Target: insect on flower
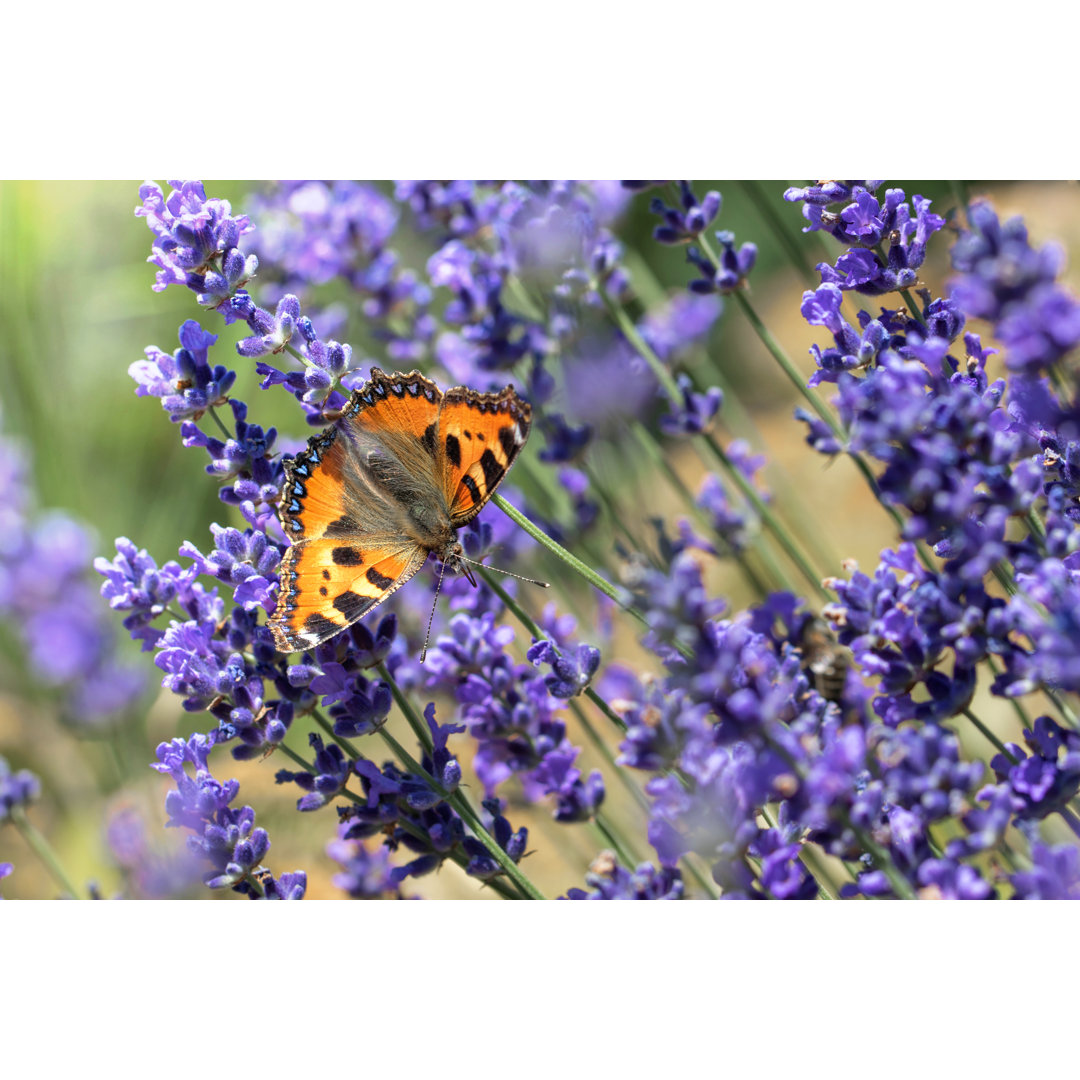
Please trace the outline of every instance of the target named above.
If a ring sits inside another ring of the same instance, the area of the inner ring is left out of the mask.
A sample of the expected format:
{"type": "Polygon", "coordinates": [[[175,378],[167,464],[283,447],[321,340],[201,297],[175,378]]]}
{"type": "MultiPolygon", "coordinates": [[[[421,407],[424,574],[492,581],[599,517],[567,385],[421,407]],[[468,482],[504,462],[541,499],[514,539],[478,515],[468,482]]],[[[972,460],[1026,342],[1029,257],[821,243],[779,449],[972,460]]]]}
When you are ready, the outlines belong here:
{"type": "Polygon", "coordinates": [[[799,647],[804,660],[803,667],[818,694],[826,700],[838,703],[842,700],[846,677],[850,662],[847,650],[840,645],[825,622],[818,618],[807,619],[799,635],[799,647]]]}
{"type": "Polygon", "coordinates": [[[293,541],[280,566],[281,600],[269,624],[279,651],[287,653],[312,648],[342,631],[401,587],[421,568],[431,553],[476,583],[455,532],[478,515],[505,476],[527,440],[532,408],[510,387],[490,394],[459,386],[445,392],[418,372],[388,374],[373,367],[370,380],[354,392],[339,421],[309,441],[307,449],[286,464],[286,480],[280,505],[285,531],[293,541]]]}

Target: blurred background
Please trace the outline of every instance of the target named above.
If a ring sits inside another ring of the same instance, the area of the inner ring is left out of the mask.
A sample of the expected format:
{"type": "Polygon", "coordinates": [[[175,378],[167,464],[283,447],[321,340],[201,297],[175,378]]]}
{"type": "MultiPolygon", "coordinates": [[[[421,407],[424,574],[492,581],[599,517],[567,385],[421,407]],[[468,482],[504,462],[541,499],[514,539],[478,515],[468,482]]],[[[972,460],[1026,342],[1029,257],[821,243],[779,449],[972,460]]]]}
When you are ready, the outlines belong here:
{"type": "MultiPolygon", "coordinates": [[[[148,768],[158,742],[208,727],[206,715],[184,713],[177,698],[161,691],[151,654],[140,654],[98,594],[101,578],[79,570],[97,555],[113,558],[115,537],[128,536],[163,564],[186,538],[208,552],[210,522],[243,526],[238,514],[220,502],[201,453],[187,450],[157,400],[137,397],[127,369],[152,344],[171,354],[181,322],[193,317],[219,336],[218,359],[238,371],[235,392],[291,442],[309,435],[293,398],[282,392],[258,394],[254,364],[235,355],[230,345],[249,332],[197,307],[193,294],[180,287],[154,293],[149,230],[134,214],[139,183],[0,182],[0,438],[22,471],[0,468],[0,528],[16,508],[58,550],[30,565],[8,550],[20,573],[0,583],[0,754],[13,772],[27,767],[41,778],[42,794],[29,812],[81,892],[93,881],[102,894],[235,898],[231,892],[212,893],[169,867],[183,837],[165,829],[164,797],[172,784],[148,768]],[[55,668],[73,621],[92,606],[118,639],[121,668],[100,673],[105,680],[144,679],[135,707],[89,720],[55,668]],[[66,618],[28,629],[27,590],[46,589],[55,581],[71,604],[66,618]],[[161,882],[145,872],[146,859],[160,859],[161,882]],[[41,676],[52,662],[54,681],[41,676]]],[[[685,362],[705,387],[718,372],[734,392],[719,414],[723,442],[741,435],[769,459],[760,479],[793,524],[829,555],[836,574],[847,557],[872,570],[881,549],[896,542],[889,523],[846,460],[830,466],[804,443],[804,427],[791,417],[797,398],[733,303],[727,304],[707,343],[685,362]]],[[[803,236],[799,211],[780,197],[793,180],[750,185],[725,181],[695,181],[697,193],[719,188],[725,201],[716,225],[760,249],[750,280],[753,302],[770,329],[807,375],[814,369],[806,350],[823,332],[807,326],[798,312],[802,291],[816,283],[813,264],[836,253],[817,236],[803,236]]],[[[234,762],[222,750],[215,776],[235,776],[274,844],[268,861],[276,873],[305,868],[312,898],[341,896],[329,882],[337,867],[323,851],[334,832],[333,810],[296,814],[297,789],[273,784],[277,761],[234,762]]],[[[555,824],[547,807],[512,806],[512,821],[530,827],[529,875],[551,896],[577,884],[601,845],[585,828],[555,824]]],[[[650,238],[655,221],[644,195],[631,200],[617,228],[636,296],[648,307],[694,277],[681,248],[663,248],[650,238]]],[[[1003,216],[1023,212],[1035,242],[1055,238],[1071,251],[1080,243],[1080,189],[1074,184],[969,184],[971,193],[989,193],[1003,216]]],[[[645,536],[648,517],[666,516],[672,529],[683,511],[646,462],[600,452],[596,462],[618,497],[619,516],[645,536]]],[[[2,884],[6,897],[54,897],[56,885],[14,827],[0,827],[0,862],[14,862],[16,872],[2,884]]],[[[450,865],[405,890],[431,897],[483,897],[478,885],[450,865]]],[[[395,367],[365,328],[355,301],[339,338],[389,371],[395,367]]],[[[885,184],[930,197],[940,214],[956,204],[948,183],[899,179],[885,184]]],[[[407,212],[393,244],[404,263],[422,272],[431,248],[409,234],[407,212]]],[[[921,278],[938,295],[947,276],[948,235],[934,241],[921,278]]],[[[206,180],[206,191],[244,211],[260,185],[206,180]]],[[[714,585],[736,611],[752,596],[726,564],[716,565],[714,585]]],[[[670,442],[671,464],[694,492],[703,470],[695,455],[670,442]]],[[[617,537],[606,517],[589,538],[588,547],[609,556],[617,537]]],[[[977,711],[1013,738],[1000,703],[984,696],[977,711]]],[[[630,631],[616,638],[620,659],[643,663],[630,631]]],[[[564,569],[539,559],[532,568],[557,584],[565,579],[564,569]]],[[[587,746],[579,765],[586,771],[598,762],[587,746]]],[[[619,806],[621,790],[609,783],[609,805],[619,806]]],[[[564,611],[573,609],[556,588],[553,599],[564,611]]],[[[463,764],[471,756],[460,736],[463,764]]],[[[1072,266],[1066,279],[1080,287],[1072,266]]]]}

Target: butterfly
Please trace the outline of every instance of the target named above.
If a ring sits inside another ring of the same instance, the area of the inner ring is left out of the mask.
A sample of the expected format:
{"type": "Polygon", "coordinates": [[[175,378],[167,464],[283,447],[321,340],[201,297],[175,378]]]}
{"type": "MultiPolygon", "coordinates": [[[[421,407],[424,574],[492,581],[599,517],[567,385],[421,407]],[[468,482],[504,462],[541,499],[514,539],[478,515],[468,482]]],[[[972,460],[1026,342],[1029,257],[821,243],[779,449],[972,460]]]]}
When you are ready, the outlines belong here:
{"type": "Polygon", "coordinates": [[[354,391],[338,422],[310,439],[306,450],[285,463],[285,482],[279,506],[284,530],[292,541],[281,562],[279,600],[269,624],[278,651],[286,653],[311,649],[344,630],[406,583],[433,553],[449,568],[468,570],[455,532],[473,519],[488,501],[523,448],[530,430],[531,408],[511,387],[485,394],[459,385],[445,392],[417,371],[389,374],[372,367],[369,381],[354,391]]]}

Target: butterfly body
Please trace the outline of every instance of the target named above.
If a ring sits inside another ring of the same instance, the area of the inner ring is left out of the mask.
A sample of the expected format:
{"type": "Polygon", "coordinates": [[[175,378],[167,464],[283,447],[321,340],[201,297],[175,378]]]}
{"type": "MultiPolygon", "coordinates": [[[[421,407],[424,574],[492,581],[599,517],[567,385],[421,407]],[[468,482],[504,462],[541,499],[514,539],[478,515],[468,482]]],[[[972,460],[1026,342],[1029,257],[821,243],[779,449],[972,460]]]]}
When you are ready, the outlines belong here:
{"type": "Polygon", "coordinates": [[[497,393],[482,393],[460,386],[445,392],[418,372],[388,374],[373,367],[370,380],[354,392],[339,421],[310,440],[306,450],[287,463],[281,506],[283,526],[292,543],[281,564],[279,604],[269,623],[278,651],[291,652],[311,648],[342,631],[406,583],[433,553],[454,569],[462,552],[455,534],[478,514],[505,475],[528,436],[532,409],[509,387],[497,393]]]}

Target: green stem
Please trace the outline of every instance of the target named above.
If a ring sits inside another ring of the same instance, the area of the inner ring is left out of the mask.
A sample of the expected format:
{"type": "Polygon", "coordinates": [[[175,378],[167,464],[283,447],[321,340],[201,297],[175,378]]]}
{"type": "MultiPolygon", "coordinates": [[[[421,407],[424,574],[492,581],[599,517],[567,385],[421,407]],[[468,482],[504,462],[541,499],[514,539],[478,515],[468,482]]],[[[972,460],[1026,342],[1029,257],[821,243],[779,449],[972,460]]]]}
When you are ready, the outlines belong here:
{"type": "Polygon", "coordinates": [[[1080,730],[1080,720],[1075,712],[1055,691],[1044,687],[1043,691],[1052,703],[1059,714],[1069,725],[1075,729],[1080,730]]]}
{"type": "Polygon", "coordinates": [[[614,832],[604,817],[598,813],[594,818],[592,823],[603,839],[605,843],[613,849],[623,866],[632,870],[637,864],[637,862],[621,841],[620,837],[614,832]]]}
{"type": "MultiPolygon", "coordinates": [[[[723,392],[723,408],[720,420],[732,434],[745,439],[752,444],[761,445],[763,441],[761,433],[750,412],[743,403],[739,394],[716,361],[711,352],[705,351],[709,369],[708,378],[723,392]]],[[[766,466],[769,485],[788,514],[801,522],[811,518],[797,492],[787,483],[783,472],[770,463],[766,466]]],[[[635,286],[650,305],[666,302],[666,294],[646,263],[638,257],[630,267],[635,286]]],[[[808,549],[820,565],[836,566],[840,560],[825,541],[821,530],[811,528],[805,542],[808,549]]],[[[648,431],[639,423],[634,423],[634,430],[648,431]]],[[[649,434],[652,444],[656,445],[655,438],[649,434]]],[[[816,238],[818,234],[809,234],[816,238]]]]}
{"type": "Polygon", "coordinates": [[[774,208],[772,200],[768,198],[762,189],[760,181],[739,181],[739,185],[748,196],[758,212],[779,242],[796,271],[815,288],[819,283],[817,275],[813,267],[805,261],[803,250],[796,241],[774,208]]]}
{"type": "Polygon", "coordinates": [[[418,715],[409,700],[403,695],[394,678],[389,672],[384,663],[380,662],[376,668],[382,678],[389,686],[395,702],[405,717],[425,752],[432,754],[434,746],[431,733],[425,720],[418,715]]]}
{"type": "Polygon", "coordinates": [[[967,216],[967,209],[970,201],[967,186],[968,182],[961,180],[952,180],[949,183],[958,206],[966,220],[967,216]]]}
{"type": "MultiPolygon", "coordinates": [[[[496,492],[490,500],[530,535],[598,590],[611,599],[645,626],[648,626],[648,621],[642,613],[622,600],[617,589],[551,538],[496,492]]],[[[683,645],[675,645],[689,660],[689,649],[683,645]]]]}
{"type": "Polygon", "coordinates": [[[764,346],[777,362],[797,392],[808,402],[815,412],[829,427],[833,435],[841,442],[845,441],[844,434],[839,424],[818,394],[811,388],[807,386],[805,378],[767,328],[750,302],[744,290],[736,290],[732,295],[764,346]]]}
{"type": "Polygon", "coordinates": [[[78,897],[77,891],[68,878],[53,850],[45,838],[30,821],[22,807],[13,807],[10,811],[10,819],[20,834],[62,889],[73,899],[78,897]]]}
{"type": "Polygon", "coordinates": [[[1063,818],[1070,829],[1076,836],[1080,837],[1080,820],[1074,812],[1065,807],[1061,807],[1059,811],[1060,816],[1063,818]]]}
{"type": "Polygon", "coordinates": [[[1015,764],[1016,759],[1001,740],[988,728],[970,708],[965,707],[961,712],[983,736],[1001,753],[1006,756],[1009,761],[1015,764]]]}
{"type": "Polygon", "coordinates": [[[208,410],[212,418],[226,439],[227,440],[233,439],[234,435],[230,432],[221,419],[215,407],[211,405],[208,410]]]}
{"type": "MultiPolygon", "coordinates": [[[[1007,697],[1005,699],[1013,709],[1023,727],[1030,728],[1032,724],[1032,720],[1018,699],[1014,697],[1007,697]]],[[[987,654],[985,660],[992,674],[996,677],[1002,673],[1002,669],[992,654],[987,654]]]]}
{"type": "Polygon", "coordinates": [[[751,503],[763,522],[814,591],[826,601],[831,599],[822,582],[823,575],[812,567],[798,544],[751,483],[732,463],[726,452],[713,436],[705,434],[704,439],[716,457],[733,478],[743,494],[751,503]]]}
{"type": "Polygon", "coordinates": [[[613,497],[607,492],[606,488],[599,480],[594,469],[583,464],[583,470],[589,478],[590,488],[598,497],[603,506],[609,521],[624,537],[632,549],[646,554],[654,566],[658,566],[658,562],[652,555],[644,543],[633,534],[615,505],[613,497]]]}
{"type": "MultiPolygon", "coordinates": [[[[743,575],[759,598],[764,599],[771,591],[747,560],[746,556],[729,541],[721,536],[698,505],[692,494],[667,459],[651,434],[642,424],[635,422],[632,426],[632,430],[640,446],[644,449],[652,464],[663,472],[666,478],[698,521],[716,537],[724,547],[725,553],[735,561],[743,575]]],[[[773,561],[770,568],[778,574],[778,569],[773,561]]],[[[768,563],[771,558],[771,552],[767,557],[762,553],[768,563]]],[[[778,579],[777,587],[782,587],[778,579]]]]}
{"type": "Polygon", "coordinates": [[[853,831],[863,846],[869,852],[888,879],[894,890],[902,899],[916,899],[917,895],[906,877],[899,871],[887,850],[878,845],[866,831],[853,825],[849,816],[845,812],[844,816],[845,822],[853,831]]]}
{"type": "MultiPolygon", "coordinates": [[[[755,506],[765,525],[773,534],[795,564],[806,576],[811,588],[827,600],[829,596],[821,586],[821,575],[809,570],[807,560],[778,519],[765,505],[760,496],[746,478],[733,464],[713,436],[705,433],[694,440],[696,446],[700,439],[713,453],[749,501],[755,506]]],[[[647,343],[625,311],[605,292],[601,291],[603,302],[622,333],[647,363],[674,405],[682,399],[682,393],[671,373],[647,343]]],[[[803,393],[810,394],[809,390],[803,385],[803,393]]],[[[836,434],[840,437],[838,428],[836,434]]]]}
{"type": "Polygon", "coordinates": [[[629,315],[604,289],[597,290],[607,310],[624,336],[648,365],[667,395],[673,406],[677,406],[684,396],[672,374],[645,340],[629,315]]]}

